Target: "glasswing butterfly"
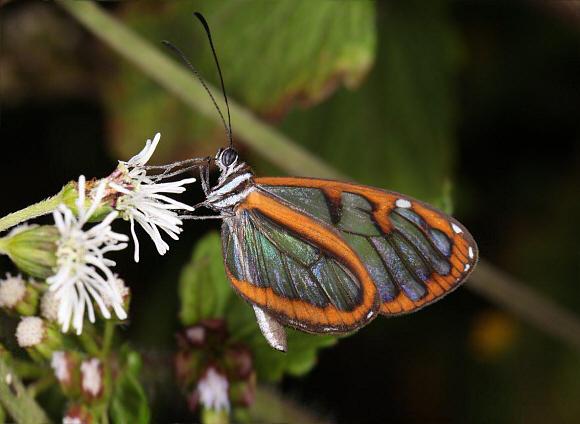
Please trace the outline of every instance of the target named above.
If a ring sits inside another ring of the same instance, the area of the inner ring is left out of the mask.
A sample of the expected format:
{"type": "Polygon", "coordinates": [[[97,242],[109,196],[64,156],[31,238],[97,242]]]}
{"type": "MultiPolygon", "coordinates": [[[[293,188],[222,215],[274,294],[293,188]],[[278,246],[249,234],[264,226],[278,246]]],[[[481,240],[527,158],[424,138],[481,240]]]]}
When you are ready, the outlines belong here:
{"type": "Polygon", "coordinates": [[[217,184],[211,187],[209,175],[211,158],[187,160],[191,167],[200,169],[202,186],[206,199],[194,208],[205,207],[218,213],[210,216],[190,216],[191,219],[222,219],[222,247],[226,273],[235,291],[253,307],[262,333],[272,347],[282,351],[286,350],[285,326],[315,334],[343,334],[352,332],[367,324],[379,314],[393,316],[413,312],[436,301],[459,286],[473,270],[478,260],[478,247],[465,227],[453,218],[427,203],[398,193],[357,184],[320,179],[289,177],[256,177],[250,167],[241,160],[232,146],[231,123],[224,83],[208,26],[202,14],[194,13],[204,25],[217,66],[228,113],[228,125],[211,93],[195,69],[177,48],[164,40],[165,45],[177,52],[196,74],[212,99],[225,126],[230,147],[220,149],[214,159],[220,172],[217,184]]]}

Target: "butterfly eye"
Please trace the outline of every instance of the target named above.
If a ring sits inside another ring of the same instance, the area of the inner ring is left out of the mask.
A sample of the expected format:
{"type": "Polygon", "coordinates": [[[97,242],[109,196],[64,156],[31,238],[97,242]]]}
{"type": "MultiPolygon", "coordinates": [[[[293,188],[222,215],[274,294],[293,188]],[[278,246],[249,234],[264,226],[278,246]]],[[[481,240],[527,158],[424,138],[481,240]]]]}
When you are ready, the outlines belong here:
{"type": "Polygon", "coordinates": [[[227,148],[221,153],[221,157],[220,159],[223,165],[227,167],[228,166],[232,165],[236,160],[238,156],[237,152],[233,149],[231,148],[227,148]]]}

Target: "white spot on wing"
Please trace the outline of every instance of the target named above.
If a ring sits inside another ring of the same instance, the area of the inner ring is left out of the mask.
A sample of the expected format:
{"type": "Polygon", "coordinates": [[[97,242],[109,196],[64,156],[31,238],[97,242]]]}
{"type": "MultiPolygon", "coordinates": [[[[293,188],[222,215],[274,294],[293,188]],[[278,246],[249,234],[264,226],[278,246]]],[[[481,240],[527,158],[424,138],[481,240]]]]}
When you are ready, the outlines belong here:
{"type": "Polygon", "coordinates": [[[468,249],[468,254],[470,259],[473,259],[474,257],[474,252],[472,247],[470,246],[468,249]]]}
{"type": "Polygon", "coordinates": [[[451,223],[451,226],[454,232],[458,234],[462,233],[463,231],[459,226],[454,223],[451,223]]]}
{"type": "Polygon", "coordinates": [[[396,200],[395,205],[396,207],[405,208],[410,208],[412,205],[410,201],[406,199],[401,198],[396,200]]]}
{"type": "Polygon", "coordinates": [[[470,265],[469,264],[465,264],[464,271],[465,272],[466,272],[470,269],[470,265]]]}

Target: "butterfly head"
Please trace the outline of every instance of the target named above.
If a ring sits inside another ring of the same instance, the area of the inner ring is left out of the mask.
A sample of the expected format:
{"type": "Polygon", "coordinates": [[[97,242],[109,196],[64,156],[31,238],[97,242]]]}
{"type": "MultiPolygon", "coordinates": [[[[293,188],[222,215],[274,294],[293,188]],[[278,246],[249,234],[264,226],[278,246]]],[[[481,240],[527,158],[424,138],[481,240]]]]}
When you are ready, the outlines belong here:
{"type": "Polygon", "coordinates": [[[218,166],[222,172],[226,171],[229,168],[233,168],[237,165],[238,161],[238,154],[233,148],[229,147],[227,148],[220,148],[216,154],[215,161],[218,166]]]}

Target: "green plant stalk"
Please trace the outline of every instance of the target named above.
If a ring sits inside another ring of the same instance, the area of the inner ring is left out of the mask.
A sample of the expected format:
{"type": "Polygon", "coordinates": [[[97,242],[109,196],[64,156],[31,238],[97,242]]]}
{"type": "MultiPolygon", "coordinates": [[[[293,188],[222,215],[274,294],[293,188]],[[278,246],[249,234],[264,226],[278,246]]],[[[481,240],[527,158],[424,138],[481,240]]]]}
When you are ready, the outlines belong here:
{"type": "Polygon", "coordinates": [[[46,423],[50,422],[48,418],[44,412],[31,396],[27,392],[21,381],[10,367],[5,363],[4,359],[0,357],[0,403],[17,423],[46,423]],[[12,382],[9,386],[8,381],[12,382]]]}
{"type": "Polygon", "coordinates": [[[32,219],[52,212],[57,209],[62,202],[62,197],[63,191],[54,196],[15,212],[9,214],[4,217],[0,218],[0,232],[32,219]]]}
{"type": "Polygon", "coordinates": [[[105,323],[103,339],[100,357],[104,362],[110,351],[114,334],[114,330],[116,326],[111,320],[106,320],[105,323]]]}
{"type": "Polygon", "coordinates": [[[496,304],[504,307],[525,320],[530,324],[558,340],[575,348],[580,353],[580,321],[577,315],[531,289],[528,285],[508,275],[485,260],[481,259],[471,277],[466,283],[466,287],[486,298],[492,299],[496,304]]]}
{"type": "Polygon", "coordinates": [[[27,361],[20,359],[12,359],[10,365],[19,377],[24,378],[31,379],[35,379],[40,377],[46,373],[46,367],[43,365],[27,361]]]}
{"type": "Polygon", "coordinates": [[[102,350],[102,345],[96,341],[96,331],[94,326],[90,325],[85,325],[81,334],[77,335],[77,338],[87,353],[93,356],[100,357],[102,350]]]}

